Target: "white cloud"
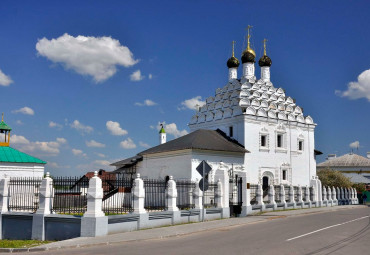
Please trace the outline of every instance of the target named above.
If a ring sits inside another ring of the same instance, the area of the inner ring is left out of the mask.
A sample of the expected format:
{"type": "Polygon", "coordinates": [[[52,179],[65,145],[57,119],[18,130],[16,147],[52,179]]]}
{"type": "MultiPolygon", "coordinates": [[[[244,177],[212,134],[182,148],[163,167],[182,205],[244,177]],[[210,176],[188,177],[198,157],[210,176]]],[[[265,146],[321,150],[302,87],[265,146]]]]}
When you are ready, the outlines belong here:
{"type": "Polygon", "coordinates": [[[76,156],[88,157],[86,156],[88,155],[81,150],[77,149],[76,149],[72,149],[72,153],[76,156]]]}
{"type": "Polygon", "coordinates": [[[26,106],[26,107],[21,108],[17,110],[14,110],[11,112],[16,113],[21,113],[27,115],[34,115],[34,110],[29,107],[26,106]]]}
{"type": "Polygon", "coordinates": [[[121,142],[120,145],[122,148],[127,149],[132,149],[136,148],[136,145],[131,138],[127,138],[127,139],[121,142]]]}
{"type": "Polygon", "coordinates": [[[93,129],[91,126],[85,125],[81,123],[77,120],[74,120],[73,123],[70,124],[71,127],[77,130],[82,132],[83,133],[90,133],[94,130],[93,129]]]}
{"type": "Polygon", "coordinates": [[[23,125],[24,124],[21,120],[17,120],[16,123],[18,125],[23,125]]]}
{"type": "Polygon", "coordinates": [[[1,69],[0,71],[0,86],[9,86],[12,82],[13,84],[13,82],[10,76],[5,75],[2,71],[1,69]]]}
{"type": "Polygon", "coordinates": [[[118,122],[108,121],[107,120],[106,125],[107,129],[111,132],[112,135],[121,136],[128,134],[127,130],[125,130],[121,128],[119,123],[118,122]]]}
{"type": "Polygon", "coordinates": [[[359,141],[356,141],[349,144],[350,149],[351,148],[355,149],[360,147],[360,145],[359,141]]]}
{"type": "Polygon", "coordinates": [[[128,47],[121,45],[119,41],[110,37],[89,37],[80,35],[76,37],[74,37],[66,33],[65,34],[55,39],[48,40],[47,38],[43,38],[37,41],[36,48],[39,54],[47,58],[55,63],[60,63],[64,65],[66,69],[71,69],[82,75],[89,75],[97,82],[102,82],[114,75],[117,70],[117,66],[129,67],[135,65],[138,61],[133,58],[133,54],[128,47]]]}
{"type": "Polygon", "coordinates": [[[63,126],[62,125],[52,121],[49,121],[49,127],[52,128],[62,129],[63,126]]]}
{"type": "Polygon", "coordinates": [[[111,163],[109,161],[105,160],[95,160],[93,163],[100,166],[106,166],[106,167],[110,165],[111,163]]]}
{"type": "Polygon", "coordinates": [[[140,106],[153,106],[158,104],[153,101],[149,99],[145,99],[143,103],[138,103],[140,102],[135,103],[135,105],[140,106]]]}
{"type": "Polygon", "coordinates": [[[91,141],[86,141],[86,146],[88,147],[103,148],[107,145],[98,142],[94,140],[89,140],[91,141]]]}
{"type": "Polygon", "coordinates": [[[347,86],[348,86],[346,91],[342,91],[338,90],[335,91],[335,94],[342,97],[348,97],[349,99],[353,99],[366,98],[370,103],[370,69],[363,71],[358,77],[358,81],[349,82],[347,86]]]}
{"type": "Polygon", "coordinates": [[[88,164],[80,164],[75,167],[79,169],[84,173],[89,172],[103,168],[106,170],[112,170],[116,167],[110,166],[111,162],[107,160],[96,160],[88,164]]]}
{"type": "Polygon", "coordinates": [[[12,135],[10,139],[11,143],[15,145],[16,147],[22,151],[29,152],[38,153],[42,155],[57,156],[60,152],[60,147],[68,142],[65,138],[58,138],[54,141],[44,142],[46,141],[38,141],[32,142],[23,136],[16,135],[12,135]]]}
{"type": "Polygon", "coordinates": [[[145,77],[141,75],[141,71],[139,70],[138,70],[134,72],[130,75],[130,80],[133,81],[140,81],[144,79],[145,77]]]}
{"type": "Polygon", "coordinates": [[[151,75],[150,73],[148,76],[149,79],[152,79],[153,77],[152,73],[151,75]]]}
{"type": "Polygon", "coordinates": [[[174,123],[167,124],[164,122],[158,122],[157,129],[159,131],[161,127],[160,124],[163,124],[166,133],[174,136],[175,138],[183,136],[189,133],[184,129],[185,130],[180,130],[178,129],[176,124],[174,123]]]}
{"type": "Polygon", "coordinates": [[[193,110],[197,110],[197,107],[201,107],[202,106],[207,102],[203,101],[201,96],[196,96],[196,97],[189,99],[186,100],[181,103],[182,107],[177,108],[180,110],[190,109],[193,110]]]}
{"type": "Polygon", "coordinates": [[[99,153],[95,152],[96,155],[102,158],[105,158],[107,156],[105,154],[101,153],[99,153]]]}
{"type": "Polygon", "coordinates": [[[141,141],[139,143],[140,146],[145,148],[149,148],[152,147],[148,144],[141,141]]]}

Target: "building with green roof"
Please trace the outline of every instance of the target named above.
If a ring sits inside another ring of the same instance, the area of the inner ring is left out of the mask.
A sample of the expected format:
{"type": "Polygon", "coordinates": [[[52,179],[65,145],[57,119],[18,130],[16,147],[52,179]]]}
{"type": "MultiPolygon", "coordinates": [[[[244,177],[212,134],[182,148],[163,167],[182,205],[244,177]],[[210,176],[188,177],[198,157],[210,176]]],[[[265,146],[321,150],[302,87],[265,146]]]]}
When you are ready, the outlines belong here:
{"type": "Polygon", "coordinates": [[[42,160],[10,147],[10,133],[12,129],[4,121],[4,114],[2,114],[2,119],[0,123],[0,134],[4,134],[4,140],[0,142],[0,178],[4,178],[5,176],[12,177],[42,177],[44,174],[44,167],[46,162],[42,160]]]}

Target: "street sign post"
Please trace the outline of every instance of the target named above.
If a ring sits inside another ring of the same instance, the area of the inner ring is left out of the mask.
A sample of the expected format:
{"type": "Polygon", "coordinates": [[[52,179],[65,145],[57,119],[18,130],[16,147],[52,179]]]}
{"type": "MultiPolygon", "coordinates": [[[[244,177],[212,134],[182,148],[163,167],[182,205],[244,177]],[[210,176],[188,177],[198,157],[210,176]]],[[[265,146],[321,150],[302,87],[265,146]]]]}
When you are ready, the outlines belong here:
{"type": "Polygon", "coordinates": [[[207,188],[209,187],[208,180],[205,178],[208,173],[212,170],[212,168],[204,159],[198,166],[196,169],[202,177],[202,178],[199,183],[199,186],[203,193],[202,194],[202,207],[203,214],[202,221],[204,221],[205,212],[204,203],[204,192],[209,189],[207,188]]]}

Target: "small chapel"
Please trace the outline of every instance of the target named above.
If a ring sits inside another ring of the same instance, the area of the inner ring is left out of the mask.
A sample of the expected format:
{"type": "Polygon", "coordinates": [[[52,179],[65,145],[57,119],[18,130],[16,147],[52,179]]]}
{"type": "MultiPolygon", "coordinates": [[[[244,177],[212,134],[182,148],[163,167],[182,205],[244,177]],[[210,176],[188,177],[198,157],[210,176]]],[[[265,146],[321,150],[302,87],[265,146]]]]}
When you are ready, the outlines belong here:
{"type": "Polygon", "coordinates": [[[247,47],[241,54],[242,74],[238,77],[239,60],[235,57],[233,44],[232,56],[227,60],[228,80],[224,86],[216,89],[214,94],[206,98],[206,103],[198,108],[197,112],[191,119],[189,124],[190,134],[167,142],[165,138],[165,131],[162,126],[160,133],[160,145],[154,147],[140,153],[133,157],[112,164],[118,172],[131,173],[141,173],[142,177],[159,178],[164,178],[169,175],[186,178],[197,179],[202,178],[195,169],[202,160],[206,160],[212,167],[212,171],[223,168],[234,174],[240,171],[246,171],[250,183],[261,183],[265,187],[272,184],[301,185],[310,185],[311,180],[316,179],[316,155],[323,154],[315,149],[315,139],[314,134],[316,125],[311,116],[304,114],[303,110],[292,97],[288,96],[283,88],[275,86],[271,80],[271,71],[272,61],[267,52],[267,39],[263,40],[264,52],[257,62],[260,69],[260,78],[256,77],[255,64],[257,56],[250,43],[250,32],[251,26],[248,26],[247,47]]]}
{"type": "Polygon", "coordinates": [[[2,114],[2,119],[0,123],[0,138],[5,140],[0,141],[0,178],[11,177],[37,177],[42,178],[44,174],[44,167],[46,163],[45,161],[39,159],[29,155],[11,147],[10,146],[10,134],[12,130],[4,121],[4,114],[2,114]]]}

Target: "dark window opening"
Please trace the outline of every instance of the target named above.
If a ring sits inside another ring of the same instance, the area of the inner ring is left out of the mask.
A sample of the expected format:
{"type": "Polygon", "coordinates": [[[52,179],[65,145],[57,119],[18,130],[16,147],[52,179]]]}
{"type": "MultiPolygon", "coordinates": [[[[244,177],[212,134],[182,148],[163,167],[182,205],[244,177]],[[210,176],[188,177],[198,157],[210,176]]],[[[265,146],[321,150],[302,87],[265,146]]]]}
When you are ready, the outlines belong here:
{"type": "Polygon", "coordinates": [[[281,148],[282,146],[282,135],[277,135],[277,147],[281,148]]]}
{"type": "Polygon", "coordinates": [[[231,125],[229,128],[229,136],[232,137],[233,137],[233,128],[231,125]]]}
{"type": "Polygon", "coordinates": [[[267,145],[266,141],[267,141],[266,137],[267,139],[266,135],[262,135],[261,138],[261,145],[262,147],[266,147],[267,145]]]}
{"type": "Polygon", "coordinates": [[[287,180],[287,171],[285,170],[283,170],[283,180],[287,180]]]}
{"type": "Polygon", "coordinates": [[[302,151],[303,149],[303,141],[299,141],[298,146],[298,150],[302,151]]]}

